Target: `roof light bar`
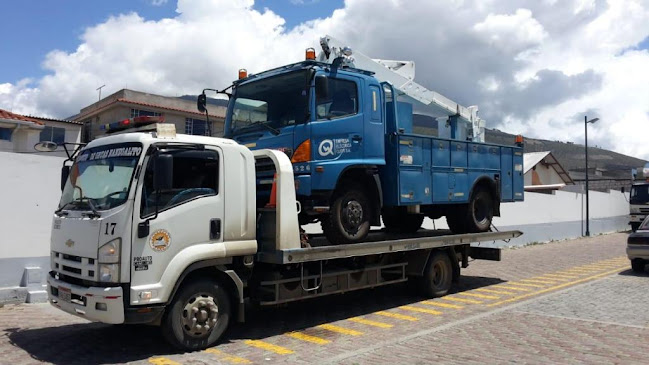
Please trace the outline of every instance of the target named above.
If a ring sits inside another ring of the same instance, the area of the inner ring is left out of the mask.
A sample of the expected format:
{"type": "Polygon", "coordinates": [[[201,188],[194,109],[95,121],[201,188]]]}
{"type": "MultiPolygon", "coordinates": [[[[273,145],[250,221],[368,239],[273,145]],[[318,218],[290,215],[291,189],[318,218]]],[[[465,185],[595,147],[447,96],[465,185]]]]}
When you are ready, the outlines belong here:
{"type": "Polygon", "coordinates": [[[155,123],[160,123],[164,122],[164,116],[160,115],[161,116],[142,116],[126,119],[120,121],[102,125],[99,126],[99,129],[104,131],[108,133],[129,128],[139,127],[145,125],[155,123]]]}

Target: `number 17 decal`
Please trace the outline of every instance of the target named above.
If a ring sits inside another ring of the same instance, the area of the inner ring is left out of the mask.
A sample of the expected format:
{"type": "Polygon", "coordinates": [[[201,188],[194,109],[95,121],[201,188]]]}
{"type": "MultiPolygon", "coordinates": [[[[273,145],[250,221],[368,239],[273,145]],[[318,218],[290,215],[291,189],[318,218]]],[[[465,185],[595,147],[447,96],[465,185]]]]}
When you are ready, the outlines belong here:
{"type": "Polygon", "coordinates": [[[105,234],[108,235],[114,235],[115,230],[116,226],[116,223],[106,223],[105,234]],[[109,231],[109,227],[110,229],[110,234],[109,231]]]}

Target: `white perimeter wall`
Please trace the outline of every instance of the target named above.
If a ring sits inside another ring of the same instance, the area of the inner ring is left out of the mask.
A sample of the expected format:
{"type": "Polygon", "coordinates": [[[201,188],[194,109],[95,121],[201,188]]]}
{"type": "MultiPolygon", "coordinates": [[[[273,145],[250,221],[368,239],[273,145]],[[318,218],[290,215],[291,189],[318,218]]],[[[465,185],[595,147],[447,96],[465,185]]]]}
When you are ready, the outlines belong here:
{"type": "Polygon", "coordinates": [[[0,259],[19,257],[40,257],[49,255],[50,233],[53,213],[57,206],[60,196],[60,172],[64,158],[44,155],[12,153],[8,152],[0,152],[0,259]]]}

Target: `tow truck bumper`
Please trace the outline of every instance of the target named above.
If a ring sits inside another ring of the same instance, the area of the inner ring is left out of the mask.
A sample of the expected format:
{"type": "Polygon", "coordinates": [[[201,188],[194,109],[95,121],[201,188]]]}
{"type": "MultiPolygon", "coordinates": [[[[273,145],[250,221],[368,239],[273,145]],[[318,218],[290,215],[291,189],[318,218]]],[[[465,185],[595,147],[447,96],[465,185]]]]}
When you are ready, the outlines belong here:
{"type": "Polygon", "coordinates": [[[47,276],[48,292],[49,302],[54,306],[66,312],[88,320],[112,324],[119,324],[124,323],[124,314],[123,291],[121,287],[86,287],[75,285],[57,280],[51,273],[47,276]]]}
{"type": "Polygon", "coordinates": [[[646,216],[647,215],[639,214],[634,214],[630,215],[630,222],[628,223],[642,223],[646,216]]]}
{"type": "Polygon", "coordinates": [[[649,260],[649,244],[628,244],[626,249],[627,255],[630,260],[636,259],[640,259],[649,260]]]}

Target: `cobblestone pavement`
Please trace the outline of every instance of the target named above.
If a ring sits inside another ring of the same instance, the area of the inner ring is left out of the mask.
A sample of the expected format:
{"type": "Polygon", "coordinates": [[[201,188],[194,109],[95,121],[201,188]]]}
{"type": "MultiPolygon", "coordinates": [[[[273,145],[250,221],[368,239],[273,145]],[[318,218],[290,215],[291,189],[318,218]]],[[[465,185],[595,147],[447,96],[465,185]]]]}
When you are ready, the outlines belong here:
{"type": "Polygon", "coordinates": [[[409,293],[405,285],[368,290],[277,307],[249,311],[246,324],[234,326],[229,335],[220,345],[204,351],[192,353],[178,353],[169,348],[155,327],[141,326],[114,326],[92,323],[67,315],[47,305],[13,305],[0,308],[0,364],[27,364],[36,363],[77,364],[112,363],[164,364],[337,363],[347,364],[440,363],[646,363],[649,346],[649,276],[633,274],[624,253],[626,234],[613,234],[503,251],[502,262],[475,261],[464,271],[461,282],[450,295],[432,300],[424,300],[409,293]]]}

